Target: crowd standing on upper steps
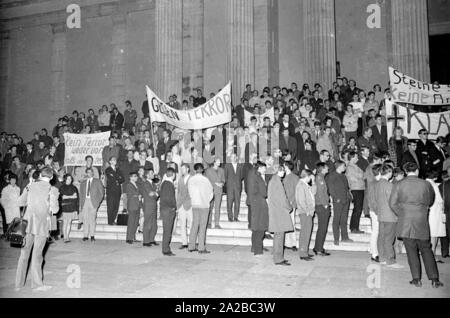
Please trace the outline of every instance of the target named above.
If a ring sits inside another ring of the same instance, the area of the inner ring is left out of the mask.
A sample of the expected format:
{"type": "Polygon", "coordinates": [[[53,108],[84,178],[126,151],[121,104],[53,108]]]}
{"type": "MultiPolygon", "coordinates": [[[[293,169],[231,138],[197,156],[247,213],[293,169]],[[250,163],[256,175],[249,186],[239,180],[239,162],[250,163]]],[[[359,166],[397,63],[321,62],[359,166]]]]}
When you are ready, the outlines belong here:
{"type": "MultiPolygon", "coordinates": [[[[106,195],[108,225],[116,225],[125,213],[128,217],[126,243],[136,243],[136,232],[142,232],[146,248],[160,244],[156,242],[158,209],[163,223],[162,253],[174,257],[170,244],[175,221],[179,222],[182,240],[181,249],[210,253],[206,248],[207,228],[221,229],[220,210],[225,192],[228,222],[241,222],[240,209],[242,190],[246,193],[248,227],[252,232],[252,252],[257,258],[265,252],[264,239],[273,239],[274,264],[285,266],[291,265],[284,257],[285,247],[299,252],[299,259],[313,262],[310,245],[314,216],[319,221],[313,251],[316,256],[330,256],[324,248],[331,214],[334,244],[352,243],[350,236],[363,234],[360,228],[361,216],[371,220],[370,252],[372,261],[394,268],[400,268],[395,257],[401,250],[399,242],[404,241],[413,278],[412,284],[419,286],[421,278],[419,252],[423,256],[429,278],[435,287],[440,287],[435,258],[436,245],[441,242],[442,258],[449,257],[449,242],[450,180],[450,161],[448,154],[449,136],[428,140],[428,131],[418,131],[420,140],[411,140],[405,137],[401,128],[396,126],[392,137],[388,139],[385,99],[390,97],[389,89],[384,90],[377,84],[368,92],[357,87],[354,80],[339,77],[327,93],[318,83],[312,89],[305,83],[300,90],[295,82],[288,87],[266,87],[260,92],[247,85],[239,105],[234,105],[232,123],[199,131],[185,131],[164,123],[150,123],[148,101],[142,104],[142,119],[130,101],[126,101],[123,115],[115,105],[103,105],[99,110],[89,109],[87,114],[76,111],[59,119],[50,136],[44,127],[26,144],[18,134],[2,132],[0,137],[1,209],[4,231],[25,205],[20,198],[27,194],[31,185],[41,180],[42,172],[51,169],[53,176],[49,183],[59,196],[59,214],[53,211],[51,234],[53,240],[63,237],[68,244],[72,221],[78,220],[78,228],[83,227],[84,241],[95,241],[95,224],[98,208],[106,195]],[[88,156],[84,167],[64,167],[64,132],[87,134],[111,131],[109,143],[102,151],[103,166],[93,166],[93,158],[88,156]],[[415,185],[424,191],[410,198],[402,187],[415,185]],[[418,209],[411,215],[408,208],[416,198],[421,198],[418,209]],[[353,207],[349,225],[348,218],[351,203],[353,207]],[[300,219],[300,232],[296,223],[297,215],[300,219]],[[266,112],[273,109],[274,119],[266,112]],[[251,113],[251,118],[246,120],[245,112],[251,113]],[[118,212],[122,199],[123,211],[118,212]]],[[[176,95],[170,96],[168,104],[177,110],[190,110],[207,102],[199,88],[195,95],[179,103],[176,95]]]]}

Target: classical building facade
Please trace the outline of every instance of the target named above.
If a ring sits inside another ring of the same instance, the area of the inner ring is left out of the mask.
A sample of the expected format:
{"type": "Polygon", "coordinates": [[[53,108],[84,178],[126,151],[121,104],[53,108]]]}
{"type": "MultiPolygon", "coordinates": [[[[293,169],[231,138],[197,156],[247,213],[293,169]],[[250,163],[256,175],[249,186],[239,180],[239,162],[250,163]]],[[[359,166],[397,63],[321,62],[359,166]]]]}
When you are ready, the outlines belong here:
{"type": "Polygon", "coordinates": [[[313,84],[317,82],[329,88],[338,74],[356,79],[360,88],[370,89],[377,83],[387,87],[387,69],[390,64],[423,81],[430,81],[429,52],[429,34],[450,34],[450,2],[444,0],[182,0],[4,0],[0,6],[0,129],[14,131],[28,138],[37,127],[51,128],[59,117],[75,110],[86,111],[91,107],[97,109],[104,104],[116,103],[122,109],[127,98],[139,109],[145,97],[145,85],[150,85],[163,100],[176,93],[179,100],[187,98],[197,88],[203,89],[205,96],[220,89],[230,80],[233,85],[233,102],[238,103],[246,83],[257,89],[278,84],[285,86],[292,82],[313,84]]]}

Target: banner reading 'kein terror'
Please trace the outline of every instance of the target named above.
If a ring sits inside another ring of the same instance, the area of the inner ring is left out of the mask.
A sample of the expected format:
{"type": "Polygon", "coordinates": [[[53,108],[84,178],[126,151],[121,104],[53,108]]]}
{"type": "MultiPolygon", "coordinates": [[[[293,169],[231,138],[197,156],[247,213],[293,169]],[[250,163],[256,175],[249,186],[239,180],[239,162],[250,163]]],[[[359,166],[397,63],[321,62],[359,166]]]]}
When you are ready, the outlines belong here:
{"type": "Polygon", "coordinates": [[[160,122],[164,122],[182,129],[195,130],[204,129],[224,124],[231,122],[232,115],[231,102],[231,85],[230,83],[219,92],[219,93],[204,104],[194,109],[185,111],[174,109],[165,103],[146,85],[150,116],[152,121],[160,122]]]}

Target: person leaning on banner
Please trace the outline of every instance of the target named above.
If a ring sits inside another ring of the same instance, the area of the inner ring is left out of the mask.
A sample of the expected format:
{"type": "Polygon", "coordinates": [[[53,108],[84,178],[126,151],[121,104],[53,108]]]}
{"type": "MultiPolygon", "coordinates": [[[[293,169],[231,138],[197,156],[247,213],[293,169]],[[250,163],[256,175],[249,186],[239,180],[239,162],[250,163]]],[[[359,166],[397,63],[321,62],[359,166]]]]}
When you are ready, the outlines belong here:
{"type": "Polygon", "coordinates": [[[50,167],[44,167],[40,174],[40,180],[29,185],[24,191],[20,198],[21,206],[27,206],[23,218],[28,221],[25,239],[25,245],[21,250],[17,268],[15,286],[17,291],[24,287],[25,283],[30,254],[31,254],[31,287],[37,291],[46,291],[52,287],[44,285],[43,280],[43,251],[50,233],[51,227],[51,216],[58,213],[59,209],[59,204],[58,199],[59,195],[59,191],[50,185],[50,179],[54,176],[50,167]]]}
{"type": "Polygon", "coordinates": [[[435,193],[431,184],[424,180],[419,179],[419,168],[417,164],[413,163],[407,163],[404,168],[407,174],[407,178],[396,184],[393,188],[389,201],[389,206],[398,218],[397,229],[396,234],[398,238],[402,238],[405,246],[408,260],[413,280],[409,283],[417,287],[422,287],[421,279],[422,273],[420,256],[421,254],[426,271],[428,277],[435,289],[444,285],[439,281],[439,274],[435,258],[431,249],[430,234],[430,228],[428,218],[429,207],[433,205],[435,198],[435,193]]]}

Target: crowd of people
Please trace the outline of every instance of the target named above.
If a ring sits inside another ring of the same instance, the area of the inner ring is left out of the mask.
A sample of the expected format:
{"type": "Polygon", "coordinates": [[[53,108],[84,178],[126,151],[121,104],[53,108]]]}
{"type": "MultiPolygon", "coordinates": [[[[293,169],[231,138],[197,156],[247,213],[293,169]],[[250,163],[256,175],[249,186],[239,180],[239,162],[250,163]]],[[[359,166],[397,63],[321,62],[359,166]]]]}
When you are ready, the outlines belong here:
{"type": "MultiPolygon", "coordinates": [[[[83,241],[95,241],[96,213],[105,196],[109,225],[116,225],[123,214],[128,215],[126,243],[136,244],[136,232],[143,232],[143,246],[160,245],[156,241],[158,210],[163,225],[162,254],[174,257],[170,244],[175,221],[179,221],[182,241],[180,249],[209,253],[206,246],[207,227],[221,229],[220,214],[223,194],[227,193],[226,206],[229,222],[242,222],[240,215],[242,191],[246,193],[248,228],[252,231],[251,250],[257,257],[264,254],[264,239],[273,239],[273,256],[275,265],[290,266],[283,254],[286,248],[298,251],[300,260],[313,261],[315,256],[330,256],[324,248],[331,213],[334,244],[353,242],[349,235],[365,233],[360,229],[361,217],[370,218],[372,227],[370,245],[371,261],[395,268],[401,268],[395,257],[401,250],[401,240],[405,246],[415,287],[421,285],[420,254],[434,287],[441,287],[435,256],[436,248],[440,238],[442,252],[438,262],[449,256],[449,225],[447,221],[450,210],[450,162],[448,154],[448,137],[440,137],[434,142],[428,139],[428,131],[419,131],[419,140],[408,139],[400,127],[396,127],[392,137],[388,139],[385,99],[390,97],[389,89],[384,90],[377,84],[368,92],[357,87],[354,80],[339,77],[329,91],[324,91],[319,83],[312,89],[305,83],[299,91],[296,82],[287,87],[264,88],[261,94],[247,85],[239,105],[233,105],[232,123],[197,131],[185,131],[164,123],[151,122],[147,100],[143,103],[141,119],[130,101],[126,101],[123,115],[115,105],[103,106],[97,111],[90,108],[87,115],[76,111],[59,119],[50,137],[45,129],[35,133],[31,141],[24,143],[20,136],[3,132],[0,136],[0,156],[2,173],[1,208],[4,231],[27,205],[25,217],[30,217],[34,200],[49,200],[42,194],[43,188],[52,193],[51,214],[51,223],[27,234],[33,236],[22,250],[20,265],[28,259],[33,241],[38,255],[50,231],[54,240],[62,237],[68,244],[72,221],[77,220],[84,233],[83,241]],[[86,165],[81,167],[64,167],[64,132],[88,134],[111,131],[109,143],[102,151],[103,166],[94,166],[92,156],[86,156],[86,165]],[[312,256],[310,248],[314,216],[319,221],[312,256]],[[272,108],[275,117],[258,121],[258,116],[272,108]],[[245,119],[245,110],[254,114],[248,123],[245,119]],[[300,219],[300,234],[296,225],[297,215],[300,219]],[[353,207],[349,224],[350,203],[353,207]],[[118,212],[122,199],[123,211],[118,212]]],[[[196,95],[179,102],[176,95],[170,96],[168,105],[178,110],[188,110],[207,102],[199,88],[196,95]]],[[[19,266],[16,287],[21,288],[24,282],[23,266],[19,266]]],[[[34,274],[33,285],[43,286],[42,275],[34,274]]],[[[34,224],[45,220],[37,218],[34,224]]]]}

